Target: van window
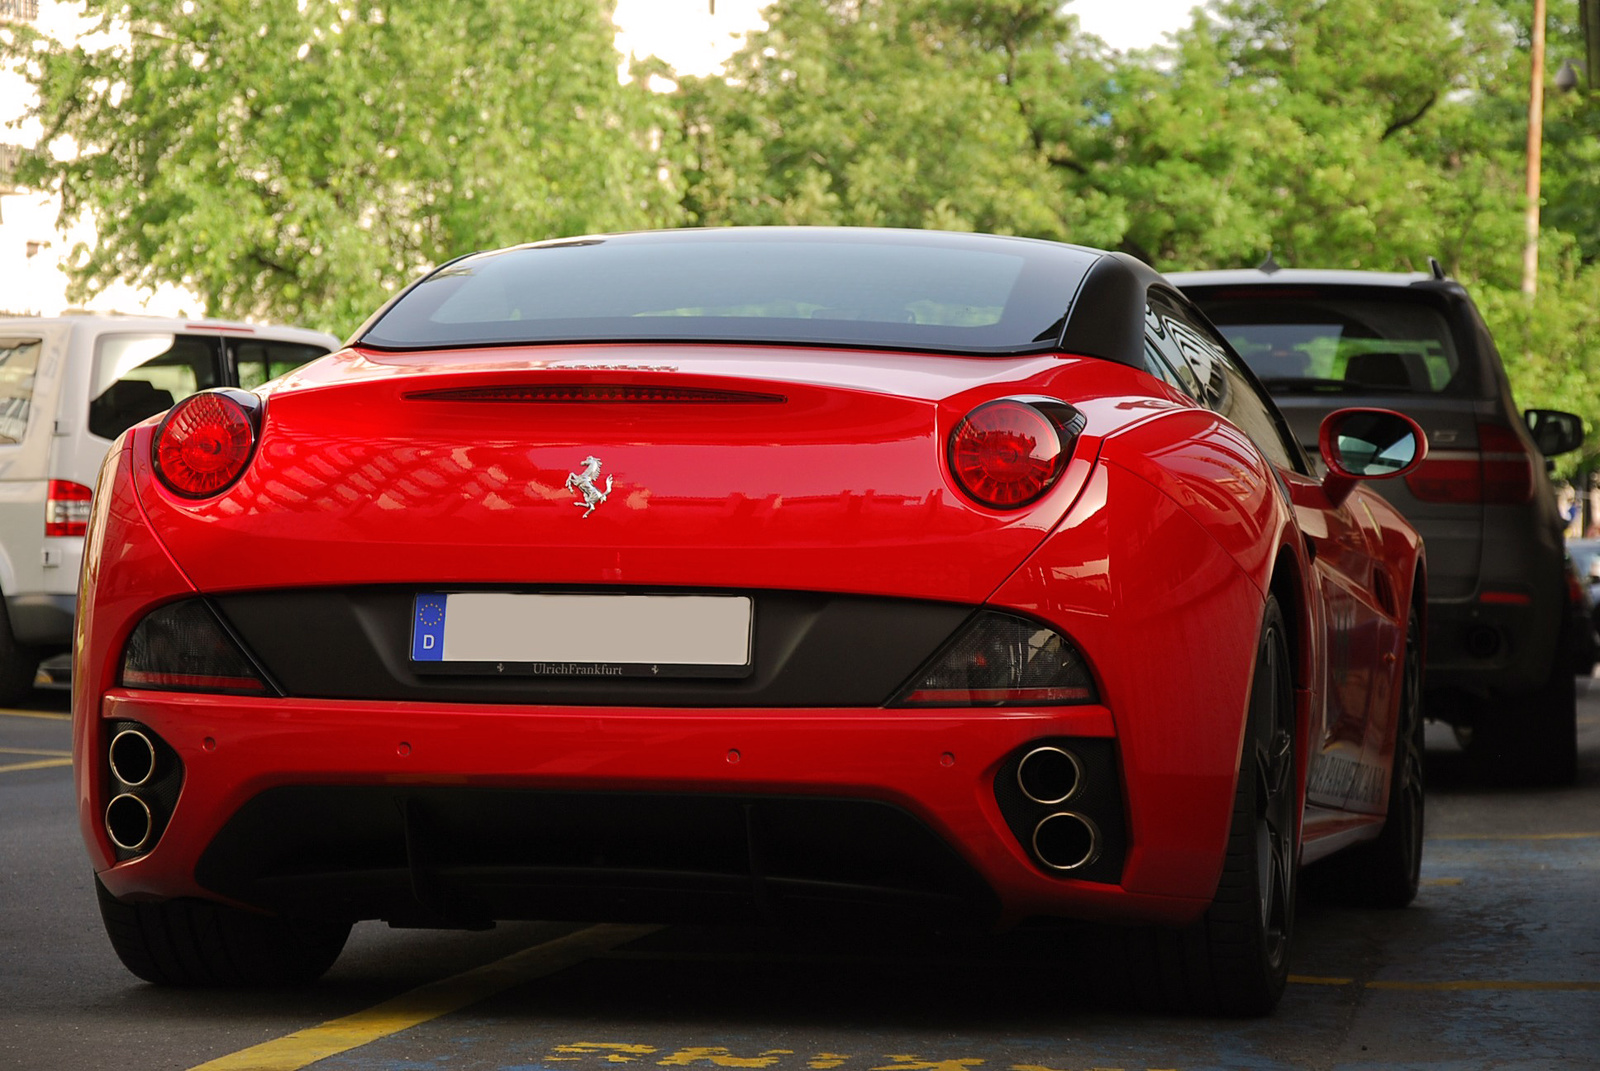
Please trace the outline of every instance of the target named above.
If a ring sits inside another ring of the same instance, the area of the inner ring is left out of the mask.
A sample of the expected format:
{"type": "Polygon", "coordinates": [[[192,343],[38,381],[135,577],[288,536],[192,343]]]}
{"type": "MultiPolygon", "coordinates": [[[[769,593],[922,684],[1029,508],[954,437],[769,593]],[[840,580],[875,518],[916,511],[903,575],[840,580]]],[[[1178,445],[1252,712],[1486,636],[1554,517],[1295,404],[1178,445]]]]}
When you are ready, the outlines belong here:
{"type": "Polygon", "coordinates": [[[25,435],[30,415],[35,373],[42,347],[41,339],[0,338],[0,444],[19,443],[25,435]]]}
{"type": "Polygon", "coordinates": [[[321,346],[280,341],[253,339],[233,342],[233,346],[239,387],[249,390],[289,372],[327,353],[326,348],[321,346]]]}
{"type": "Polygon", "coordinates": [[[138,422],[163,411],[199,390],[223,385],[219,339],[201,336],[132,333],[105,335],[99,340],[92,397],[89,408],[89,431],[102,438],[113,439],[138,422]]]}

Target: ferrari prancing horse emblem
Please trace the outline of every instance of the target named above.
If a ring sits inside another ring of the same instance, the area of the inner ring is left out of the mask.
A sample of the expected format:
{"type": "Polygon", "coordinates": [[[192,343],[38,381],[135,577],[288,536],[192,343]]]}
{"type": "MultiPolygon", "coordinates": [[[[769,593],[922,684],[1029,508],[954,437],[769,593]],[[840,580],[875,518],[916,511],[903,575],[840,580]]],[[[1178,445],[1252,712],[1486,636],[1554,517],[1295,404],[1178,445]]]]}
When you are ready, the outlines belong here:
{"type": "Polygon", "coordinates": [[[599,475],[602,462],[592,455],[585,458],[582,471],[577,473],[569,473],[565,482],[565,488],[570,491],[575,489],[582,497],[582,501],[575,501],[573,505],[587,508],[582,517],[587,517],[594,509],[608,498],[613,486],[613,477],[608,474],[605,478],[603,492],[595,481],[599,475]]]}

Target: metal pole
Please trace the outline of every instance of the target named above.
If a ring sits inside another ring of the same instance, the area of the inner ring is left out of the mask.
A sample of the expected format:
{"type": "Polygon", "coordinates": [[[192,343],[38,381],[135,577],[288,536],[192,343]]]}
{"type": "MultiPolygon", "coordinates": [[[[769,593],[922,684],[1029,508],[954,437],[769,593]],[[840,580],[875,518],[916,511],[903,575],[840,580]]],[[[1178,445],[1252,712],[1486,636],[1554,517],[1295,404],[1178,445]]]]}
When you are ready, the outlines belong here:
{"type": "Polygon", "coordinates": [[[1531,299],[1535,295],[1537,286],[1542,140],[1543,83],[1546,35],[1546,0],[1534,0],[1530,64],[1530,92],[1527,143],[1527,175],[1524,264],[1522,292],[1531,299]]]}

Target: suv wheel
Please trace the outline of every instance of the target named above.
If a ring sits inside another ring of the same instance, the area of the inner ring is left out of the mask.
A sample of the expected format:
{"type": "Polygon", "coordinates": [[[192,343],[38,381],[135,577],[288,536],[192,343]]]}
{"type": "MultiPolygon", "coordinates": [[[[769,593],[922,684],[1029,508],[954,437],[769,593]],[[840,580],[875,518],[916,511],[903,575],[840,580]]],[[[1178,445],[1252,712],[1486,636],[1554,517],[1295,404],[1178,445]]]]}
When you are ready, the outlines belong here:
{"type": "Polygon", "coordinates": [[[39,662],[38,653],[29,646],[18,643],[14,638],[7,614],[0,608],[0,706],[14,705],[30,695],[39,662]]]}
{"type": "Polygon", "coordinates": [[[1482,702],[1481,714],[1470,728],[1455,734],[1481,774],[1489,781],[1533,787],[1570,785],[1576,778],[1576,681],[1563,661],[1555,666],[1549,679],[1531,693],[1493,698],[1482,702]]]}

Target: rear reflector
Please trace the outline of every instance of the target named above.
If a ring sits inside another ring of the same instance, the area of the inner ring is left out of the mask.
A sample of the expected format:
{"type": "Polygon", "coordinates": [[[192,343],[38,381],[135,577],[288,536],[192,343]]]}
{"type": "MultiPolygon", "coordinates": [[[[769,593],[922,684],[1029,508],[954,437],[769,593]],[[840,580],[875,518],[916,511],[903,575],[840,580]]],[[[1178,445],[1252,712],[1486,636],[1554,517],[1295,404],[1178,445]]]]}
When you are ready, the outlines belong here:
{"type": "Polygon", "coordinates": [[[48,484],[46,507],[45,535],[49,537],[70,536],[85,536],[92,497],[92,489],[84,485],[68,481],[51,479],[48,484]]]}
{"type": "Polygon", "coordinates": [[[990,611],[979,614],[905,687],[892,706],[996,706],[1084,704],[1097,702],[1097,693],[1083,658],[1068,639],[1047,626],[1008,614],[990,611]]]}
{"type": "Polygon", "coordinates": [[[407,400],[536,403],[679,403],[702,404],[783,404],[786,396],[754,392],[622,384],[569,384],[510,385],[443,389],[405,393],[407,400]]]}
{"type": "Polygon", "coordinates": [[[251,695],[273,694],[261,675],[203,600],[191,599],[161,607],[144,618],[135,629],[125,649],[119,681],[125,687],[251,695]]]}

